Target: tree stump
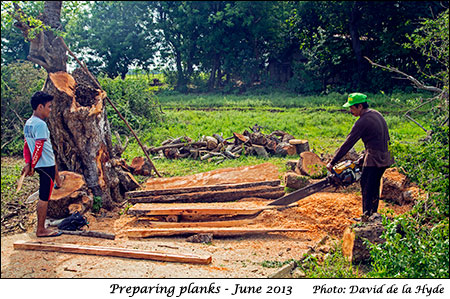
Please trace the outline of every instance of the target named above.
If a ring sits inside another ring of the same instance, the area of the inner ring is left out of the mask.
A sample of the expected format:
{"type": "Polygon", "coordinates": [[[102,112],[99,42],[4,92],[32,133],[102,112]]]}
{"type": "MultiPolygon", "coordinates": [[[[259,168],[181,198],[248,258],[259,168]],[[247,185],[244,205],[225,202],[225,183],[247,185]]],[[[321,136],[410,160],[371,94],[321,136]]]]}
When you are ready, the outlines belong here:
{"type": "Polygon", "coordinates": [[[284,185],[289,188],[294,189],[300,189],[307,186],[310,182],[308,177],[299,175],[295,172],[289,171],[284,176],[284,185]]]}
{"type": "Polygon", "coordinates": [[[295,146],[296,148],[297,154],[301,154],[303,152],[309,152],[310,150],[309,144],[308,140],[290,139],[289,142],[290,144],[295,146]]]}
{"type": "Polygon", "coordinates": [[[361,226],[349,227],[344,231],[343,240],[342,250],[343,254],[348,260],[354,264],[362,263],[366,263],[370,261],[370,251],[364,243],[365,240],[368,240],[372,243],[380,244],[386,241],[380,237],[385,230],[383,226],[382,227],[381,216],[376,213],[369,218],[368,222],[362,222],[361,226]]]}
{"type": "Polygon", "coordinates": [[[324,169],[326,169],[326,165],[320,158],[317,154],[310,152],[302,152],[298,161],[296,169],[296,172],[302,175],[306,175],[311,177],[318,178],[323,177],[326,173],[324,169]]]}
{"type": "Polygon", "coordinates": [[[385,172],[382,178],[382,188],[381,197],[382,199],[391,201],[397,204],[401,205],[409,201],[409,197],[404,198],[403,194],[406,190],[408,186],[408,181],[405,175],[399,173],[396,168],[388,168],[385,172]]]}
{"type": "Polygon", "coordinates": [[[83,213],[90,209],[93,203],[93,195],[89,191],[86,183],[82,175],[77,173],[66,171],[61,171],[59,175],[64,177],[61,188],[53,190],[52,194],[48,203],[47,217],[58,219],[64,218],[76,211],[83,213]]]}
{"type": "Polygon", "coordinates": [[[139,175],[148,176],[151,174],[152,168],[150,164],[147,160],[142,157],[134,157],[130,166],[132,169],[133,174],[139,175]]]}
{"type": "Polygon", "coordinates": [[[140,185],[136,180],[133,175],[129,172],[123,171],[117,171],[121,192],[121,193],[125,194],[126,192],[133,191],[139,188],[141,186],[140,185]]]}
{"type": "Polygon", "coordinates": [[[276,146],[275,153],[277,155],[285,156],[287,155],[291,156],[296,155],[296,147],[292,145],[287,142],[281,142],[276,146]]]}

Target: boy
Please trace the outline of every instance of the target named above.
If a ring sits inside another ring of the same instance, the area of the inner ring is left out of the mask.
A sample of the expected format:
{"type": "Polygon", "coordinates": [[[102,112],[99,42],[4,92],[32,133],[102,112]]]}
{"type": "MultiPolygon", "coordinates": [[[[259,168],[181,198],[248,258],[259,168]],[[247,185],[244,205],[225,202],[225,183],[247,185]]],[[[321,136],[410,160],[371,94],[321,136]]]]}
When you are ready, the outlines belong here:
{"type": "Polygon", "coordinates": [[[50,230],[45,227],[45,221],[47,214],[48,203],[55,183],[59,188],[61,185],[61,181],[55,161],[52,145],[50,139],[50,133],[44,119],[48,118],[50,114],[53,96],[38,90],[32,97],[30,101],[33,111],[33,115],[26,122],[24,129],[25,142],[23,152],[26,164],[22,171],[27,176],[32,176],[35,170],[39,173],[40,179],[39,196],[39,200],[37,204],[37,224],[36,237],[51,237],[61,235],[61,232],[54,230],[50,230]]]}

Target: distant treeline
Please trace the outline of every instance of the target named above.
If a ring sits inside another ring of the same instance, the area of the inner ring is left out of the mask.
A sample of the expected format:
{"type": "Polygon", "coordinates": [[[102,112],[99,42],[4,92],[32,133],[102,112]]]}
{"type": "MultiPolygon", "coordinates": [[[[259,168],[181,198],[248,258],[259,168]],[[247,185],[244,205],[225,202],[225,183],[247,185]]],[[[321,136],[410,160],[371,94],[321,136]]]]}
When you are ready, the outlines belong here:
{"type": "MultiPolygon", "coordinates": [[[[156,70],[164,72],[168,81],[176,90],[184,92],[193,89],[204,91],[245,89],[252,86],[281,87],[300,93],[345,92],[349,90],[374,91],[382,90],[388,92],[398,89],[403,90],[411,85],[406,81],[394,79],[391,73],[372,68],[363,56],[384,65],[392,65],[407,73],[417,74],[417,67],[423,67],[427,63],[419,52],[406,44],[411,43],[409,38],[422,20],[436,18],[449,4],[445,1],[136,1],[97,1],[89,2],[63,1],[62,33],[71,50],[87,64],[90,70],[96,74],[103,73],[112,78],[125,75],[136,68],[146,73],[156,70]]],[[[29,47],[12,23],[4,22],[2,12],[2,65],[18,59],[26,59],[29,47]]],[[[21,7],[30,14],[38,14],[43,2],[31,1],[20,3],[21,7]]],[[[433,65],[428,65],[429,71],[433,72],[433,65]]]]}

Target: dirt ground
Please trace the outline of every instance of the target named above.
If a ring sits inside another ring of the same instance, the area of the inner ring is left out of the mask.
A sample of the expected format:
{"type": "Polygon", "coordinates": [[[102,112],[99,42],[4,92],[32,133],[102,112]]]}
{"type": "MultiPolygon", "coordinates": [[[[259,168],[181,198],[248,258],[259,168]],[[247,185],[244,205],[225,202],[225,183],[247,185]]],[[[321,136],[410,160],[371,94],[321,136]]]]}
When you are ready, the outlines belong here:
{"type": "MultiPolygon", "coordinates": [[[[258,234],[235,237],[214,237],[212,243],[191,243],[186,241],[186,236],[168,237],[156,237],[137,239],[129,239],[122,233],[129,227],[145,227],[145,221],[141,221],[133,216],[119,213],[119,209],[105,213],[101,217],[88,214],[89,230],[111,233],[117,235],[115,240],[66,235],[50,238],[36,238],[32,227],[24,233],[2,236],[1,249],[1,278],[8,278],[259,278],[268,277],[280,269],[264,267],[263,262],[286,261],[292,259],[298,259],[327,235],[333,239],[340,239],[346,227],[356,222],[352,219],[361,215],[361,197],[357,189],[340,192],[323,192],[314,194],[298,202],[298,205],[284,211],[268,210],[264,211],[255,218],[255,223],[248,227],[296,228],[307,229],[307,232],[274,233],[258,234]],[[179,254],[192,254],[212,257],[212,263],[207,265],[169,262],[53,252],[18,250],[14,250],[13,244],[20,240],[127,248],[179,254]]],[[[411,206],[390,205],[381,201],[379,210],[392,209],[396,215],[406,212],[411,206]]],[[[272,175],[280,176],[278,172],[267,171],[272,175]]],[[[271,168],[270,164],[266,166],[266,170],[271,168]]]]}

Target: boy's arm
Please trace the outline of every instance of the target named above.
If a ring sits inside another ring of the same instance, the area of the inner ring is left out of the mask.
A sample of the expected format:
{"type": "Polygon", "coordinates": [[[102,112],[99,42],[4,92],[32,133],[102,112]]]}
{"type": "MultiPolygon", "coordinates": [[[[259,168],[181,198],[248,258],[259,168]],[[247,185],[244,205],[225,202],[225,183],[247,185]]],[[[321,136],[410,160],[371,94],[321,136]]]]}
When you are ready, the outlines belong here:
{"type": "Polygon", "coordinates": [[[23,155],[26,164],[22,170],[21,174],[24,174],[25,172],[25,176],[32,176],[33,174],[31,167],[31,153],[27,143],[26,138],[24,142],[23,155]]]}
{"type": "Polygon", "coordinates": [[[34,170],[34,168],[37,163],[42,155],[43,147],[45,140],[43,139],[39,139],[41,140],[36,140],[35,144],[35,148],[32,156],[31,163],[31,169],[34,170]]]}

